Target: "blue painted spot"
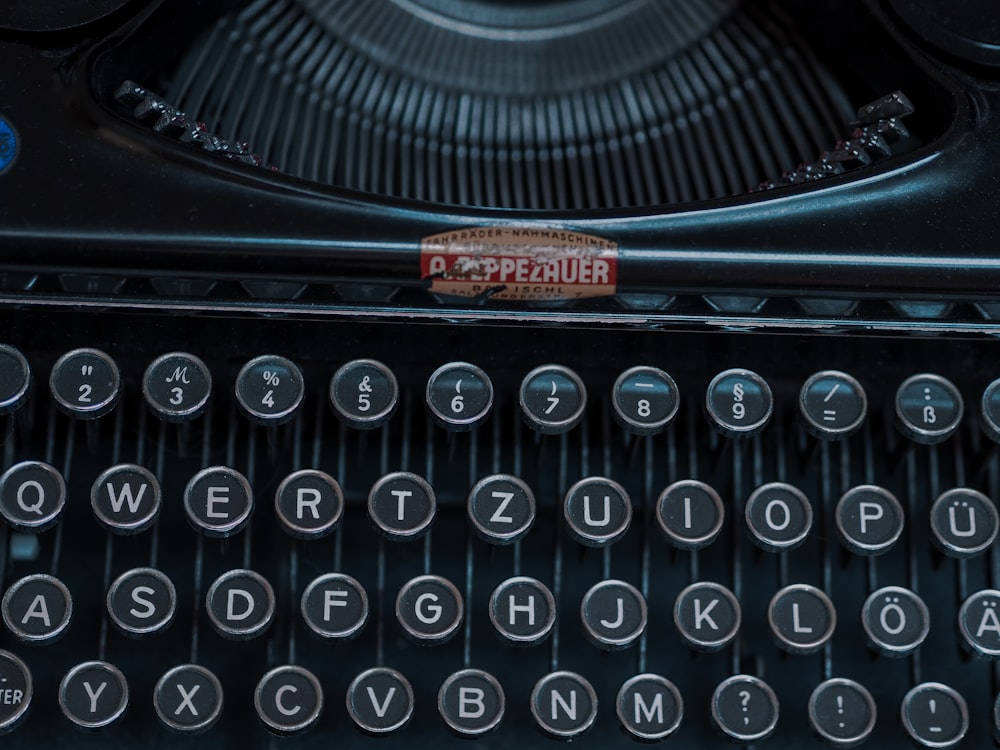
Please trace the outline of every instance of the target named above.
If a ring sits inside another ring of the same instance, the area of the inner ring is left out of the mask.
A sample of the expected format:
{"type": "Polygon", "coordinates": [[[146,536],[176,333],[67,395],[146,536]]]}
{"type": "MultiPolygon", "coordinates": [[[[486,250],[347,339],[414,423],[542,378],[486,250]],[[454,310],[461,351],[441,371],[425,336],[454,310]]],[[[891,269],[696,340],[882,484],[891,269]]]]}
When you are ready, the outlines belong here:
{"type": "Polygon", "coordinates": [[[18,148],[17,135],[13,128],[7,120],[0,116],[0,173],[3,173],[14,161],[17,155],[18,148]]]}

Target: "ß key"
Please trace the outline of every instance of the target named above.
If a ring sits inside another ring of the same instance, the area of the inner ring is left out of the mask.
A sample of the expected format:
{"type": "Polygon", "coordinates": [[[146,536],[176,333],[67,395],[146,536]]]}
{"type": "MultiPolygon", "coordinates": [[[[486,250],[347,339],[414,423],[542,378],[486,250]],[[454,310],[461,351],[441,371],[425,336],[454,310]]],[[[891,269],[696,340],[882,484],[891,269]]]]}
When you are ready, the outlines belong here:
{"type": "Polygon", "coordinates": [[[596,694],[591,684],[579,674],[567,671],[559,671],[544,676],[535,684],[530,697],[530,710],[537,724],[542,730],[556,738],[569,739],[577,737],[587,731],[594,723],[597,717],[598,703],[596,694]]]}
{"type": "Polygon", "coordinates": [[[104,661],[89,661],[76,665],[63,677],[59,689],[59,704],[64,715],[77,726],[87,729],[94,729],[111,725],[123,716],[129,703],[129,688],[125,677],[117,667],[104,661]]]}
{"type": "Polygon", "coordinates": [[[69,626],[73,616],[73,599],[64,583],[51,575],[38,573],[26,576],[13,583],[6,591],[0,604],[4,623],[10,632],[22,642],[36,644],[51,643],[63,635],[69,626]]]}
{"type": "Polygon", "coordinates": [[[711,486],[696,480],[683,480],[674,483],[664,489],[657,500],[656,519],[664,535],[673,546],[687,550],[697,550],[709,545],[718,537],[723,525],[725,513],[721,498],[711,486]]]}
{"type": "Polygon", "coordinates": [[[82,348],[65,353],[55,364],[50,374],[50,391],[58,408],[71,417],[83,420],[93,420],[101,417],[113,410],[120,396],[121,377],[118,366],[110,356],[98,349],[82,348]]]}
{"type": "Polygon", "coordinates": [[[962,396],[956,387],[945,378],[932,374],[918,374],[907,379],[898,388],[895,399],[896,425],[905,436],[917,443],[932,444],[944,441],[956,431],[962,419],[964,407],[962,396]]]}
{"type": "Polygon", "coordinates": [[[825,681],[816,688],[811,695],[808,706],[809,721],[815,732],[834,747],[843,748],[853,747],[865,741],[871,734],[875,727],[877,712],[875,701],[869,691],[857,682],[848,679],[836,678],[825,681]]]}
{"type": "Polygon", "coordinates": [[[556,603],[551,591],[542,583],[535,579],[521,576],[508,579],[501,583],[492,593],[489,606],[489,615],[494,627],[502,639],[515,646],[533,646],[539,644],[551,633],[556,621],[556,603]]]}
{"type": "Polygon", "coordinates": [[[460,736],[471,738],[480,737],[492,731],[498,727],[504,715],[505,709],[505,696],[502,686],[491,674],[478,669],[464,669],[449,676],[442,685],[438,694],[438,710],[448,727],[460,736]]]}
{"type": "Polygon", "coordinates": [[[772,598],[768,610],[768,621],[777,645],[784,650],[796,654],[810,654],[822,648],[832,636],[836,626],[836,611],[832,602],[823,591],[805,584],[793,584],[782,589],[772,598]]]}
{"type": "Polygon", "coordinates": [[[957,488],[948,491],[939,496],[932,506],[930,513],[931,528],[935,544],[948,556],[959,558],[973,557],[988,550],[997,538],[1000,527],[1000,518],[993,502],[980,492],[966,488],[957,488]]]}
{"type": "Polygon", "coordinates": [[[963,697],[955,690],[941,683],[923,683],[911,689],[904,697],[901,707],[901,716],[904,728],[913,740],[919,745],[927,748],[944,749],[956,746],[965,736],[969,728],[969,715],[967,705],[963,697]]]}
{"type": "Polygon", "coordinates": [[[543,365],[529,372],[522,381],[519,392],[519,402],[523,418],[531,429],[542,434],[554,435],[569,432],[583,420],[587,401],[587,392],[583,382],[574,371],[560,365],[543,365]]]}
{"type": "Polygon", "coordinates": [[[301,404],[304,393],[304,381],[300,368],[288,359],[277,355],[261,355],[247,362],[236,377],[235,392],[237,402],[250,419],[262,425],[280,425],[292,419],[301,404]]]}
{"type": "Polygon", "coordinates": [[[332,378],[329,390],[330,403],[339,420],[350,427],[362,430],[374,429],[382,426],[388,422],[397,408],[399,400],[399,389],[396,378],[390,369],[380,362],[368,359],[360,359],[346,363],[337,370],[332,378]]]}
{"type": "Polygon", "coordinates": [[[807,430],[813,436],[823,440],[841,440],[855,433],[862,425],[867,413],[867,397],[860,383],[848,374],[834,370],[827,370],[811,375],[803,385],[799,395],[799,409],[807,430]]]}
{"type": "Polygon", "coordinates": [[[223,688],[217,677],[210,670],[195,664],[187,664],[172,668],[161,677],[154,689],[153,701],[155,711],[161,722],[169,728],[187,734],[197,734],[208,730],[219,720],[223,706],[223,688]]]}
{"type": "Polygon", "coordinates": [[[680,726],[684,711],[683,701],[679,691],[674,684],[662,676],[654,674],[641,674],[627,680],[619,690],[616,702],[617,715],[624,728],[635,738],[644,741],[656,741],[664,739],[674,733],[680,726]]]}
{"type": "Polygon", "coordinates": [[[143,395],[148,406],[160,419],[169,422],[185,422],[194,420],[204,412],[212,392],[212,379],[210,371],[203,361],[194,355],[184,352],[173,352],[160,356],[147,367],[142,382],[143,395]]]}
{"type": "Polygon", "coordinates": [[[493,386],[488,376],[480,368],[465,362],[453,362],[438,368],[430,377],[427,384],[425,396],[428,409],[433,419],[439,426],[452,431],[467,431],[482,423],[489,415],[493,406],[493,386]]]}
{"type": "Polygon", "coordinates": [[[314,726],[319,719],[323,709],[323,690],[317,678],[307,669],[293,665],[285,665],[272,669],[261,678],[254,692],[254,706],[258,717],[267,729],[279,735],[288,735],[304,731],[314,726]]]}
{"type": "Polygon", "coordinates": [[[777,697],[769,685],[759,678],[748,675],[737,675],[724,680],[716,689],[713,695],[711,705],[712,718],[721,731],[733,741],[746,744],[762,741],[772,734],[777,724],[779,716],[779,705],[777,697]]]}
{"type": "Polygon", "coordinates": [[[655,367],[639,366],[625,371],[617,379],[612,390],[612,403],[616,420],[634,434],[643,436],[654,435],[664,430],[673,420],[677,413],[680,401],[677,385],[667,373],[655,367]]]}
{"type": "Polygon", "coordinates": [[[596,584],[587,591],[581,602],[580,615],[586,635],[593,644],[602,649],[609,651],[623,649],[633,644],[644,632],[647,621],[647,606],[642,594],[632,585],[620,580],[605,580],[596,584]]]}
{"type": "Polygon", "coordinates": [[[724,371],[715,376],[709,385],[706,394],[705,406],[710,423],[723,435],[734,438],[751,436],[764,428],[770,420],[773,413],[773,395],[767,382],[758,374],[749,370],[736,368],[724,371]]]}
{"type": "Polygon", "coordinates": [[[870,645],[888,657],[900,657],[908,655],[918,648],[927,637],[930,627],[929,611],[922,599],[913,592],[902,587],[890,586],[878,590],[869,595],[862,607],[862,625],[870,645]]]}
{"type": "Polygon", "coordinates": [[[414,692],[409,682],[400,672],[384,667],[376,667],[363,672],[352,681],[347,692],[347,710],[353,721],[365,732],[375,735],[387,735],[400,729],[408,723],[412,717],[414,708],[414,692]]]}

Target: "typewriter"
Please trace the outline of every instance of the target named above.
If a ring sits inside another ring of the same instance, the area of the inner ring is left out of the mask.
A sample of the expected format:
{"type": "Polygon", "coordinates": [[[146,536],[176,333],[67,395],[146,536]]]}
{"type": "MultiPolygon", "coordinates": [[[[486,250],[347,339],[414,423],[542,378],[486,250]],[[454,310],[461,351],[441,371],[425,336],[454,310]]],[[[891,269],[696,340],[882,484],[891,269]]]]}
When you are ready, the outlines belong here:
{"type": "Polygon", "coordinates": [[[492,0],[37,0],[0,7],[0,721],[3,747],[553,747],[568,740],[581,747],[988,748],[1000,734],[1000,453],[999,13],[992,2],[917,0],[549,0],[535,3],[492,0]]]}

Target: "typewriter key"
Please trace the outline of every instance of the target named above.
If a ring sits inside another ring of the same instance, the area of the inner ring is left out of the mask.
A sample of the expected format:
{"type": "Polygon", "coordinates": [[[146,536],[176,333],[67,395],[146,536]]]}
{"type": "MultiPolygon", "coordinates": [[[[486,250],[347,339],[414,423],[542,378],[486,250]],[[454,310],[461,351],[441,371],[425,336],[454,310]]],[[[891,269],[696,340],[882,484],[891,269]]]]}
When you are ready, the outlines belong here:
{"type": "Polygon", "coordinates": [[[449,581],[439,576],[425,575],[410,580],[402,587],[397,597],[395,607],[397,619],[409,637],[424,645],[441,644],[453,637],[460,627],[463,616],[463,600],[457,588],[449,581]]]}
{"type": "Polygon", "coordinates": [[[808,378],[802,387],[799,396],[800,414],[809,433],[822,440],[839,440],[854,434],[861,426],[867,414],[867,400],[865,392],[860,383],[848,374],[833,370],[817,372],[808,378]]]}
{"type": "Polygon", "coordinates": [[[0,476],[0,515],[14,529],[23,531],[40,532],[54,525],[63,510],[66,498],[66,486],[61,474],[50,465],[39,461],[25,461],[12,466],[0,476]]]}
{"type": "Polygon", "coordinates": [[[467,511],[474,530],[480,538],[492,544],[503,545],[512,543],[527,534],[535,520],[535,498],[527,484],[520,479],[510,475],[499,474],[486,477],[478,482],[469,493],[467,511]]]}
{"type": "Polygon", "coordinates": [[[63,635],[70,623],[73,613],[73,601],[69,591],[62,581],[50,575],[38,573],[26,576],[14,582],[7,590],[0,602],[0,608],[5,625],[19,640],[29,643],[49,643],[63,635]]]}
{"type": "Polygon", "coordinates": [[[1000,377],[989,384],[985,390],[981,400],[981,407],[982,427],[986,435],[995,442],[1000,442],[1000,377]]]}
{"type": "Polygon", "coordinates": [[[951,382],[940,376],[931,374],[919,374],[909,378],[900,385],[895,398],[897,426],[905,436],[918,443],[931,444],[940,442],[951,436],[959,426],[963,413],[964,406],[961,394],[951,382]]]}
{"type": "Polygon", "coordinates": [[[254,693],[254,706],[260,720],[270,730],[282,736],[307,730],[319,720],[323,706],[323,692],[320,683],[312,673],[300,666],[286,665],[272,669],[261,678],[254,693]]]}
{"type": "Polygon", "coordinates": [[[27,400],[31,382],[31,371],[27,361],[21,352],[11,346],[0,344],[0,415],[11,414],[21,407],[27,400]]]}
{"type": "Polygon", "coordinates": [[[552,631],[556,618],[556,603],[550,590],[538,580],[527,577],[513,577],[502,582],[491,595],[489,610],[490,618],[499,635],[510,644],[517,646],[532,646],[541,643],[552,631]]]}
{"type": "Polygon", "coordinates": [[[661,676],[654,674],[641,674],[627,680],[619,690],[616,702],[617,715],[624,728],[635,738],[646,741],[657,741],[667,737],[678,729],[683,717],[683,702],[680,692],[673,683],[661,676]]]}
{"type": "Polygon", "coordinates": [[[205,468],[196,474],[188,483],[184,492],[184,505],[187,518],[194,528],[211,537],[229,537],[241,531],[249,521],[253,508],[253,492],[246,478],[234,469],[222,466],[205,468]]]}
{"type": "Polygon", "coordinates": [[[975,655],[993,658],[1000,655],[1000,590],[981,590],[969,596],[961,606],[958,617],[959,629],[963,637],[964,644],[969,651],[975,655]]]}
{"type": "Polygon", "coordinates": [[[565,497],[563,511],[567,529],[572,537],[581,544],[593,547],[610,545],[622,538],[628,530],[632,516],[632,505],[626,490],[618,483],[606,478],[590,477],[579,481],[569,488],[565,497]]]}
{"type": "Polygon", "coordinates": [[[582,421],[586,406],[587,394],[583,382],[575,372],[561,365],[543,365],[529,372],[522,381],[519,392],[519,402],[524,420],[531,429],[542,434],[560,434],[568,432],[582,421]]]}
{"type": "Polygon", "coordinates": [[[795,584],[781,589],[771,600],[768,611],[768,621],[777,645],[788,653],[803,654],[813,653],[823,647],[832,636],[836,626],[836,613],[833,603],[825,593],[814,587],[804,584],[795,584]]]}
{"type": "Polygon", "coordinates": [[[967,705],[963,697],[953,689],[940,683],[923,683],[911,689],[904,697],[901,707],[901,715],[904,729],[917,744],[927,748],[952,748],[963,739],[969,728],[969,717],[967,705]]]}
{"type": "Polygon", "coordinates": [[[769,421],[773,412],[773,395],[767,383],[760,375],[746,369],[730,369],[718,374],[711,382],[706,393],[706,410],[711,423],[723,434],[729,437],[749,436],[763,429],[769,421]]]}
{"type": "Polygon", "coordinates": [[[20,658],[5,650],[0,650],[0,732],[6,732],[12,730],[25,716],[31,703],[33,692],[32,676],[27,666],[20,658]]]}
{"type": "Polygon", "coordinates": [[[683,480],[666,487],[658,498],[656,509],[656,519],[663,533],[672,545],[681,549],[690,550],[700,549],[712,543],[721,531],[724,519],[724,506],[717,492],[707,484],[694,480],[683,480]]]}
{"type": "Polygon", "coordinates": [[[110,586],[106,601],[109,616],[113,624],[124,634],[131,637],[140,637],[161,632],[171,624],[175,615],[177,599],[176,590],[171,580],[161,571],[148,567],[128,570],[117,578],[110,586]]]}
{"type": "Polygon", "coordinates": [[[641,593],[632,585],[620,580],[605,580],[596,584],[587,591],[581,602],[580,614],[586,635],[593,644],[605,650],[617,650],[626,648],[634,643],[644,631],[647,623],[647,610],[646,603],[641,593]]]}
{"type": "Polygon", "coordinates": [[[222,636],[234,640],[247,640],[263,634],[273,620],[275,607],[275,594],[270,584],[258,573],[243,569],[229,570],[214,581],[206,595],[206,610],[213,628],[222,636]]]}
{"type": "Polygon", "coordinates": [[[586,731],[595,723],[598,707],[597,696],[591,684],[579,674],[567,671],[559,671],[544,676],[535,685],[530,696],[530,710],[535,720],[542,730],[556,738],[573,739],[586,731]]]}
{"type": "Polygon", "coordinates": [[[737,675],[726,679],[717,687],[712,697],[711,708],[713,720],[722,732],[735,742],[749,744],[764,740],[774,732],[779,716],[779,703],[774,691],[761,679],[748,675],[737,675]]]}
{"type": "Polygon", "coordinates": [[[450,729],[462,736],[471,738],[481,736],[495,729],[501,722],[505,709],[505,696],[502,687],[495,677],[485,671],[474,669],[464,669],[449,676],[441,686],[438,696],[438,711],[450,729]]]}
{"type": "Polygon", "coordinates": [[[209,730],[217,721],[223,709],[223,691],[221,683],[210,670],[195,664],[177,666],[165,673],[155,685],[153,699],[155,712],[162,723],[172,729],[189,734],[200,733],[209,730]]]}
{"type": "Polygon", "coordinates": [[[98,521],[114,533],[126,535],[140,532],[150,527],[155,521],[160,511],[161,499],[160,486],[155,476],[144,467],[132,464],[121,464],[108,469],[95,480],[91,490],[91,503],[94,514],[98,521]]]}
{"type": "Polygon", "coordinates": [[[850,489],[839,499],[835,512],[835,519],[838,535],[844,545],[855,554],[869,556],[879,555],[891,549],[901,535],[904,524],[904,514],[900,503],[889,491],[875,485],[862,485],[850,489]]]}
{"type": "Polygon", "coordinates": [[[145,371],[142,383],[143,394],[147,404],[158,417],[168,422],[183,422],[193,420],[203,413],[210,397],[212,388],[211,374],[204,362],[192,354],[181,352],[172,352],[159,357],[150,364],[145,371]]]}
{"type": "Polygon", "coordinates": [[[685,588],[676,599],[673,612],[674,622],[681,635],[691,647],[699,651],[717,651],[727,646],[737,636],[741,623],[741,607],[734,594],[728,589],[716,583],[708,582],[697,582],[685,588]]]}
{"type": "Polygon", "coordinates": [[[436,511],[436,499],[433,489],[423,478],[408,472],[396,472],[386,475],[377,481],[370,491],[368,501],[368,510],[371,520],[383,535],[395,541],[404,541],[418,538],[428,530],[434,519],[436,511]]]}
{"type": "Polygon", "coordinates": [[[612,390],[612,401],[615,417],[619,423],[636,435],[654,435],[665,429],[675,417],[679,406],[679,397],[677,385],[667,373],[657,368],[646,366],[638,366],[625,371],[617,379],[612,390]]]}
{"type": "Polygon", "coordinates": [[[235,395],[240,406],[251,419],[263,425],[279,425],[291,420],[302,402],[304,391],[304,380],[299,367],[286,358],[275,355],[262,355],[246,363],[237,376],[235,388],[235,395]]]}
{"type": "Polygon", "coordinates": [[[71,417],[85,420],[96,419],[109,413],[115,406],[120,395],[120,373],[117,364],[105,353],[96,349],[83,348],[68,352],[57,361],[50,374],[50,390],[57,407],[71,417]]]}
{"type": "Polygon", "coordinates": [[[326,473],[316,470],[302,470],[293,473],[284,479],[275,491],[275,512],[284,529],[292,536],[305,539],[318,539],[330,533],[339,525],[343,514],[344,504],[342,491],[338,483],[326,473]]]}
{"type": "Polygon", "coordinates": [[[959,558],[973,557],[989,549],[997,538],[1000,522],[995,505],[988,497],[977,491],[966,488],[957,488],[948,491],[939,496],[931,508],[930,517],[933,539],[939,548],[948,556],[959,558]]]}
{"type": "Polygon", "coordinates": [[[329,390],[330,401],[336,415],[345,424],[356,429],[366,430],[380,427],[388,422],[398,406],[399,392],[397,381],[391,370],[379,361],[361,359],[346,363],[337,370],[332,378],[329,390]]]}
{"type": "Polygon", "coordinates": [[[798,488],[785,483],[775,482],[758,487],[748,498],[745,509],[745,520],[754,542],[765,551],[778,552],[794,549],[802,544],[810,532],[813,518],[812,509],[808,499],[798,488]]]}
{"type": "Polygon", "coordinates": [[[431,415],[437,424],[451,431],[465,431],[471,429],[486,419],[492,409],[493,403],[493,386],[488,376],[479,368],[466,362],[454,362],[442,366],[431,375],[426,386],[426,404],[431,415]]]}
{"type": "Polygon", "coordinates": [[[853,747],[865,741],[871,734],[876,723],[877,711],[875,702],[868,690],[858,683],[852,680],[836,678],[828,680],[819,685],[811,695],[808,706],[808,713],[811,726],[816,733],[834,747],[845,748],[853,747]]]}
{"type": "Polygon", "coordinates": [[[363,731],[376,735],[384,735],[400,729],[408,723],[412,717],[414,705],[414,693],[408,680],[397,671],[383,667],[378,667],[367,670],[356,677],[349,686],[346,697],[347,709],[352,719],[363,731]]]}
{"type": "Polygon", "coordinates": [[[108,726],[122,717],[129,703],[129,688],[125,677],[119,669],[110,663],[99,661],[88,661],[73,667],[62,679],[59,689],[59,704],[64,715],[73,723],[83,728],[92,729],[108,726]]]}
{"type": "Polygon", "coordinates": [[[354,637],[364,628],[369,616],[369,606],[366,591],[358,581],[344,574],[330,573],[318,577],[307,586],[301,598],[301,610],[303,618],[307,625],[314,633],[322,638],[332,640],[346,640],[354,637]]]}
{"type": "Polygon", "coordinates": [[[922,599],[913,592],[905,588],[890,586],[878,590],[869,595],[862,608],[862,625],[870,644],[882,654],[892,657],[901,657],[910,654],[922,644],[928,634],[930,626],[929,612],[922,599]]]}

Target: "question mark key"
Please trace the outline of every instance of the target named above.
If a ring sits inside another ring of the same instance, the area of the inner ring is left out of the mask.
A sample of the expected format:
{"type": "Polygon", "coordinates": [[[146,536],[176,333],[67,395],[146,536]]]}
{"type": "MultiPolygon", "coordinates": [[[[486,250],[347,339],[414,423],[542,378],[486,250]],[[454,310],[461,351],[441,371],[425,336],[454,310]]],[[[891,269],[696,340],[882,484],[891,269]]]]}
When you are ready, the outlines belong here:
{"type": "Polygon", "coordinates": [[[761,679],[750,675],[737,675],[724,680],[716,689],[712,698],[711,709],[714,722],[719,729],[733,741],[741,743],[752,743],[764,740],[772,734],[777,724],[779,716],[779,705],[777,697],[771,687],[761,679]]]}

